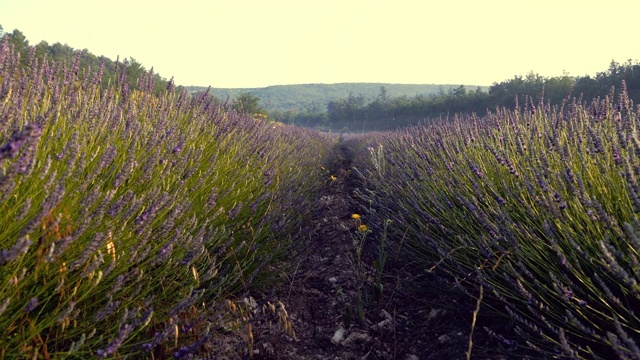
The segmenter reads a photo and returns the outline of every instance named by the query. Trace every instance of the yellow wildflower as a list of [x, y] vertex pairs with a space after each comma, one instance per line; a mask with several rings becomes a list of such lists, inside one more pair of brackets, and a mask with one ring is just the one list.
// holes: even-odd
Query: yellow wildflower
[[358, 214], [355, 213], [351, 215], [351, 218], [354, 219], [360, 219], [361, 216]]
[[330, 176], [332, 177], [330, 177], [332, 181], [338, 180], [337, 179], [337, 177], [333, 175]]
[[361, 232], [366, 232], [368, 231], [368, 227], [366, 225], [362, 224], [363, 225], [358, 226], [358, 231]]

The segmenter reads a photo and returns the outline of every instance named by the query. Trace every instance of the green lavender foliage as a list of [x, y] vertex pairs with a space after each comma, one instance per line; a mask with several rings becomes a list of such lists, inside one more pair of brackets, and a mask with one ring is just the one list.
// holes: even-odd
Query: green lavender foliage
[[286, 255], [294, 235], [308, 219], [315, 206], [313, 200], [325, 180], [320, 168], [329, 156], [332, 141], [316, 133], [263, 121], [232, 111], [206, 94], [191, 98], [186, 92], [176, 93], [171, 82], [163, 95], [153, 95], [154, 75], [150, 72], [140, 79], [140, 90], [130, 91], [122, 66], [117, 81], [103, 88], [100, 68], [92, 72], [78, 72], [80, 53], [71, 64], [40, 61], [33, 55], [25, 68], [5, 37], [0, 49], [0, 330], [0, 358], [74, 358], [167, 355], [183, 356], [202, 350], [202, 345], [234, 321], [224, 302], [242, 295], [257, 274], [275, 257]]
[[371, 206], [369, 218], [380, 224], [391, 218], [394, 223], [388, 246], [399, 247], [401, 238], [406, 260], [420, 270], [438, 273], [452, 286], [475, 297], [481, 285], [492, 294], [491, 302], [497, 311], [508, 315], [516, 322], [521, 338], [518, 345], [543, 352], [550, 356], [573, 358], [605, 358], [640, 359], [640, 319], [636, 310], [640, 308], [640, 248], [639, 193], [640, 159], [639, 110], [628, 100], [624, 82], [618, 95], [611, 93], [590, 103], [567, 99], [558, 107], [526, 99], [525, 106], [512, 110], [500, 109], [486, 117], [466, 116], [391, 133], [383, 133], [358, 139], [352, 144], [359, 154], [354, 163], [364, 183], [357, 193], [365, 208]]

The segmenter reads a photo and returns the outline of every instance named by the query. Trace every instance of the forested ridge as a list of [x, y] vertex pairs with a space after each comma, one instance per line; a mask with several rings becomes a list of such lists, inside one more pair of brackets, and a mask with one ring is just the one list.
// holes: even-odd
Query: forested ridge
[[[209, 89], [212, 94], [232, 99], [237, 103], [253, 103], [252, 107], [243, 107], [253, 113], [266, 113], [271, 118], [285, 123], [331, 131], [355, 131], [390, 130], [419, 123], [429, 119], [451, 118], [456, 114], [476, 114], [480, 116], [503, 107], [511, 108], [516, 105], [523, 109], [540, 103], [560, 106], [564, 101], [580, 103], [608, 95], [625, 82], [629, 98], [637, 103], [640, 98], [640, 63], [630, 59], [623, 63], [612, 60], [607, 69], [594, 75], [546, 77], [530, 71], [526, 76], [517, 75], [510, 79], [495, 83], [489, 87], [476, 86], [373, 84], [333, 84], [285, 85], [260, 89]], [[328, 100], [326, 92], [333, 91], [333, 96], [340, 93], [331, 87], [340, 88], [344, 96]], [[415, 95], [407, 95], [407, 89], [415, 90]]]
[[[258, 98], [265, 110], [271, 113], [280, 113], [292, 112], [296, 113], [307, 112], [320, 112], [325, 111], [328, 103], [349, 97], [351, 95], [356, 94], [367, 99], [375, 99], [383, 86], [387, 96], [394, 97], [406, 96], [410, 97], [419, 96], [438, 96], [452, 93], [454, 89], [460, 86], [455, 84], [403, 84], [381, 83], [344, 83], [326, 84], [320, 83], [318, 84], [302, 84], [278, 85], [256, 88], [221, 88], [213, 87], [208, 90], [211, 94], [221, 99], [234, 99], [245, 93], [249, 93]], [[186, 86], [187, 90], [193, 93], [207, 90], [207, 87], [197, 86]], [[477, 89], [476, 85], [464, 85], [470, 88]], [[484, 91], [488, 90], [487, 86], [479, 88]]]
[[482, 116], [499, 108], [505, 107], [510, 108], [517, 105], [522, 109], [529, 108], [540, 103], [560, 106], [564, 101], [580, 103], [609, 95], [613, 89], [620, 88], [624, 81], [630, 99], [637, 103], [640, 98], [640, 63], [631, 60], [621, 63], [612, 60], [607, 69], [597, 73], [594, 77], [587, 75], [574, 77], [567, 74], [556, 77], [547, 77], [531, 72], [525, 76], [518, 75], [510, 79], [495, 83], [485, 91], [480, 88], [468, 89], [463, 84], [445, 93], [428, 95], [404, 96], [390, 96], [385, 86], [381, 86], [378, 95], [372, 98], [357, 94], [353, 94], [341, 99], [329, 102], [323, 111], [309, 112], [281, 112], [274, 115], [284, 122], [336, 131], [356, 131], [389, 130], [415, 124], [430, 119], [452, 118], [456, 114], [475, 114]]

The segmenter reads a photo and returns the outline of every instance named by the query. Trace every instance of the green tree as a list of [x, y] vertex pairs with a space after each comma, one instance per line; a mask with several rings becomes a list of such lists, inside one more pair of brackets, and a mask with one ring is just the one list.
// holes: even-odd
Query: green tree
[[467, 94], [466, 87], [465, 89], [464, 85], [460, 85], [458, 88], [454, 89], [453, 94], [453, 96], [457, 96], [455, 97], [462, 96], [466, 96]]
[[41, 42], [36, 45], [35, 46], [36, 51], [36, 55], [38, 58], [42, 58], [47, 57], [50, 53], [49, 51], [50, 47], [48, 43], [46, 41], [42, 40]]
[[15, 30], [9, 35], [10, 37], [9, 42], [15, 47], [16, 51], [17, 51], [24, 55], [28, 49], [29, 47], [29, 43], [25, 36], [22, 32], [17, 29], [13, 29]]
[[57, 61], [69, 61], [73, 58], [74, 49], [69, 46], [65, 44], [64, 45], [58, 42], [57, 42], [50, 46], [49, 47], [49, 51], [52, 57]]
[[129, 57], [124, 59], [122, 64], [126, 66], [126, 74], [127, 82], [129, 86], [134, 85], [136, 89], [138, 86], [137, 82], [143, 74], [145, 74], [146, 70], [141, 63], [137, 62], [133, 57]]
[[382, 103], [386, 103], [389, 99], [388, 91], [386, 87], [381, 85], [377, 99], [378, 100]]
[[249, 92], [241, 92], [233, 101], [233, 109], [239, 112], [243, 113], [254, 114], [265, 113], [265, 110], [261, 107], [260, 103], [260, 99]]

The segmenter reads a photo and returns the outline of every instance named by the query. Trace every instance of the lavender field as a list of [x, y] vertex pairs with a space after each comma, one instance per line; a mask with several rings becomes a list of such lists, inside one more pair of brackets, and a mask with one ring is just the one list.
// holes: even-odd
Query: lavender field
[[79, 73], [78, 60], [70, 64], [52, 63], [29, 56], [26, 68], [19, 66], [21, 60], [4, 39], [0, 52], [0, 328], [0, 358], [57, 358], [122, 357], [132, 354], [174, 354], [178, 358], [197, 351], [222, 329], [237, 326], [239, 316], [231, 312], [229, 302], [240, 296], [269, 261], [286, 255], [295, 234], [314, 208], [314, 198], [329, 176], [324, 169], [331, 147], [331, 140], [314, 132], [269, 123], [236, 113], [205, 95], [190, 98], [185, 92], [176, 93], [171, 83], [162, 96], [151, 95], [153, 73], [140, 79], [139, 89], [128, 89], [122, 67], [118, 82], [101, 88], [101, 68]]
[[[288, 258], [305, 239], [304, 227], [314, 222], [322, 192], [336, 179], [330, 165], [348, 147], [357, 181], [352, 193], [343, 194], [359, 204], [348, 221], [358, 221], [355, 235], [380, 252], [375, 265], [378, 276], [396, 266], [410, 267], [418, 282], [424, 273], [436, 274], [443, 284], [478, 300], [476, 314], [492, 313], [515, 323], [512, 335], [475, 327], [475, 319], [464, 325], [471, 332], [487, 331], [510, 353], [538, 353], [540, 358], [639, 359], [640, 258], [640, 147], [638, 110], [626, 96], [625, 85], [594, 101], [569, 98], [557, 106], [527, 98], [513, 110], [499, 109], [486, 116], [462, 116], [388, 133], [362, 134], [339, 141], [322, 134], [240, 114], [207, 94], [195, 96], [176, 91], [172, 81], [162, 95], [153, 94], [153, 73], [142, 76], [136, 89], [128, 88], [122, 63], [116, 83], [102, 84], [102, 69], [79, 70], [80, 53], [73, 63], [54, 63], [36, 58], [34, 50], [23, 60], [4, 39], [0, 49], [0, 330], [0, 358], [182, 358], [207, 355], [213, 340], [248, 324], [240, 300], [257, 284], [269, 277], [269, 266]], [[247, 337], [249, 355], [253, 338]], [[386, 256], [400, 254], [393, 262]]]

